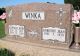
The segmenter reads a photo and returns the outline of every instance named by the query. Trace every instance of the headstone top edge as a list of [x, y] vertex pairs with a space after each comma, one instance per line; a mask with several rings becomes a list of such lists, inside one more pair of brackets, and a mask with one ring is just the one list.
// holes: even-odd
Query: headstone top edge
[[11, 8], [16, 7], [29, 6], [34, 5], [34, 7], [37, 3], [37, 6], [43, 5], [54, 6], [62, 6], [60, 7], [65, 6], [69, 6], [69, 7], [73, 5], [69, 4], [52, 4], [40, 2], [35, 2], [33, 3], [28, 3], [15, 5], [4, 7], [7, 8]]

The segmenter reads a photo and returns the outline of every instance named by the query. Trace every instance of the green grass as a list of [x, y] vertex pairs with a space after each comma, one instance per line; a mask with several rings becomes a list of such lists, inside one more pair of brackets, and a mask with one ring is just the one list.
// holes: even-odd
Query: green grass
[[5, 48], [0, 48], [0, 56], [16, 56], [14, 55], [16, 54], [11, 51]]
[[5, 25], [4, 21], [0, 21], [0, 38], [2, 38], [6, 35], [5, 32]]

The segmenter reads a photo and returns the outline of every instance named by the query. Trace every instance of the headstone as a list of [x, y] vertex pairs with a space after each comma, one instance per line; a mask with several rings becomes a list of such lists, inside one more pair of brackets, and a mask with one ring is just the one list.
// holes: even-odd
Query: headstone
[[[72, 14], [72, 6], [69, 4], [63, 4], [63, 5], [44, 3], [32, 3], [30, 4], [18, 5], [16, 6], [6, 7], [6, 11], [8, 15], [9, 13], [9, 16], [7, 18], [7, 22], [5, 28], [7, 34], [10, 35], [16, 35], [17, 31], [18, 33], [18, 35], [23, 37], [27, 39], [29, 39], [33, 42], [38, 43], [46, 44], [46, 40], [47, 41], [51, 39], [53, 43], [50, 45], [55, 45], [53, 46], [57, 45], [59, 48], [59, 45], [65, 47], [65, 46], [69, 47], [72, 41], [72, 32], [71, 28], [72, 28], [71, 22]], [[13, 26], [16, 25], [15, 27]], [[17, 27], [18, 24], [18, 29]], [[15, 28], [17, 29], [12, 29]], [[19, 26], [20, 25], [22, 26]]]

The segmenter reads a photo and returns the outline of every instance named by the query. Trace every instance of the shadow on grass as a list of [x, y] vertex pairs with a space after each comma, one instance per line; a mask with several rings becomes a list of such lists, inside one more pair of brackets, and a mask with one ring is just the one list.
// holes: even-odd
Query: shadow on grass
[[16, 56], [14, 55], [16, 54], [11, 51], [5, 48], [0, 48], [0, 56]]

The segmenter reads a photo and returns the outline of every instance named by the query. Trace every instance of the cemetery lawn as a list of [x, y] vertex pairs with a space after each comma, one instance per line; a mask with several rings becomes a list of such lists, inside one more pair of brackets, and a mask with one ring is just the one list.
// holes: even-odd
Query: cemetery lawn
[[0, 21], [0, 38], [3, 38], [5, 35], [5, 25], [4, 21]]

